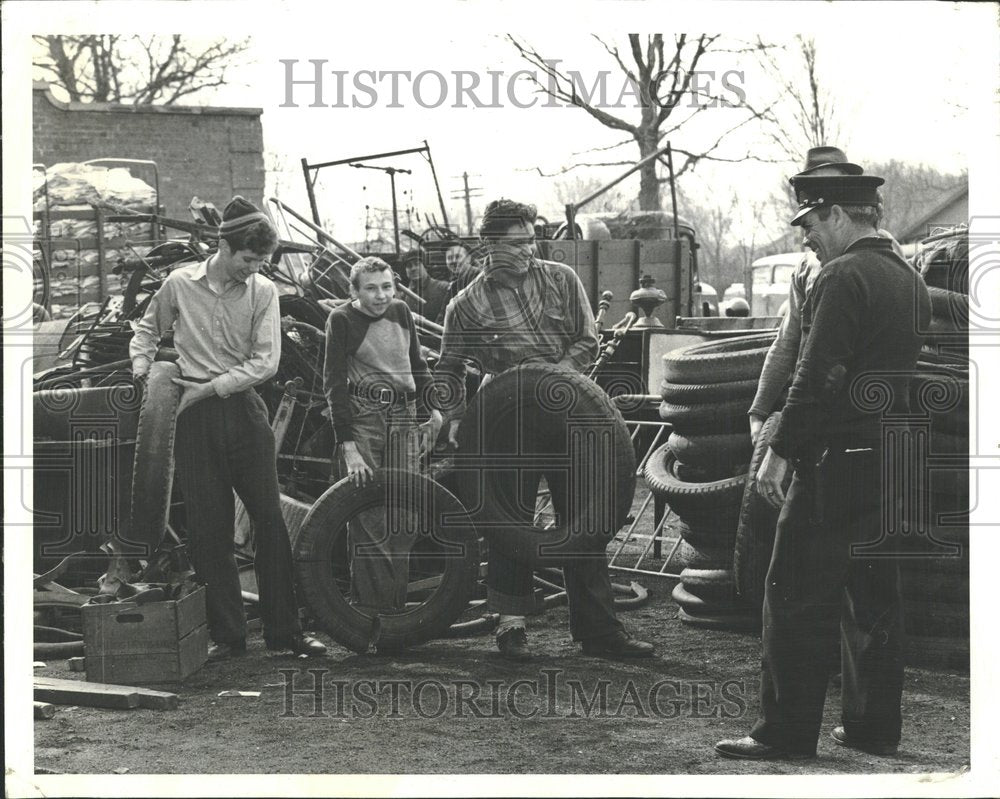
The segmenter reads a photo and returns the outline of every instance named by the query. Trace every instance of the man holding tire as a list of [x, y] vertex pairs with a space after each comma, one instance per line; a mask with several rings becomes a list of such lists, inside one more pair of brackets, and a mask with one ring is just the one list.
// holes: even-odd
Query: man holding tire
[[[755, 478], [758, 493], [781, 512], [765, 588], [760, 718], [748, 737], [718, 742], [716, 752], [727, 757], [761, 760], [815, 758], [832, 656], [839, 638], [842, 661], [842, 724], [831, 732], [837, 744], [879, 754], [894, 754], [900, 740], [903, 673], [902, 603], [898, 565], [892, 558], [859, 555], [858, 545], [875, 546], [884, 536], [884, 518], [894, 513], [898, 499], [892, 479], [883, 485], [883, 415], [905, 416], [909, 409], [909, 382], [923, 341], [918, 332], [931, 311], [928, 294], [921, 278], [876, 231], [879, 177], [806, 175], [793, 179], [800, 204], [791, 224], [804, 227], [806, 246], [816, 252], [822, 268], [802, 308], [803, 348], [781, 420]], [[782, 485], [790, 463], [794, 472], [786, 495]]]
[[173, 381], [183, 389], [177, 409], [174, 451], [179, 481], [185, 501], [189, 553], [200, 582], [206, 584], [211, 661], [243, 654], [246, 650], [246, 626], [239, 575], [234, 553], [234, 489], [244, 503], [255, 530], [255, 566], [260, 592], [260, 608], [266, 648], [313, 656], [325, 654], [325, 645], [302, 633], [294, 589], [291, 550], [280, 502], [273, 435], [264, 402], [252, 388], [277, 373], [280, 355], [280, 314], [275, 284], [258, 273], [277, 245], [277, 235], [264, 213], [239, 195], [226, 206], [219, 229], [219, 248], [207, 261], [174, 269], [152, 299], [129, 346], [134, 376], [140, 379], [148, 373], [162, 335], [172, 329], [182, 377]]
[[[535, 207], [502, 198], [487, 205], [480, 231], [487, 254], [483, 273], [455, 297], [446, 310], [441, 354], [434, 381], [449, 424], [449, 443], [458, 449], [458, 425], [466, 409], [464, 383], [467, 360], [477, 364], [486, 380], [523, 364], [550, 364], [560, 369], [582, 372], [598, 357], [598, 343], [592, 311], [579, 277], [566, 265], [535, 258]], [[567, 558], [563, 563], [572, 637], [582, 642], [584, 654], [614, 657], [645, 657], [653, 654], [653, 645], [632, 638], [617, 619], [604, 548], [599, 553]], [[510, 660], [528, 660], [531, 656], [527, 643], [525, 616], [534, 609], [533, 572], [529, 560], [515, 557], [498, 546], [491, 546], [488, 580], [488, 605], [501, 615], [496, 638], [501, 655]], [[531, 526], [540, 477], [535, 470], [521, 469], [514, 511], [522, 524]], [[568, 492], [551, 483], [550, 488], [557, 515], [566, 517]], [[463, 430], [464, 438], [474, 440], [478, 431]]]

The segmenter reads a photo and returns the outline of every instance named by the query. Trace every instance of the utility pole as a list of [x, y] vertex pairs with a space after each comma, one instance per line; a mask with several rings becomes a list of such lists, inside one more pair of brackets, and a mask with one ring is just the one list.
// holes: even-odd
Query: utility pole
[[392, 200], [393, 229], [395, 252], [398, 257], [400, 250], [399, 227], [395, 177], [396, 173], [411, 174], [411, 170], [392, 167], [387, 167], [373, 166], [355, 163], [349, 165], [355, 168], [373, 169], [382, 171], [388, 175], [390, 179]]
[[[464, 200], [467, 226], [467, 234], [470, 236], [474, 235], [473, 226], [473, 217], [471, 203], [471, 198], [482, 196], [481, 188], [477, 187], [470, 188], [469, 183], [469, 175], [466, 171], [461, 176], [463, 183], [463, 189], [457, 192], [453, 192], [451, 196], [454, 199]], [[458, 180], [458, 175], [453, 177]]]

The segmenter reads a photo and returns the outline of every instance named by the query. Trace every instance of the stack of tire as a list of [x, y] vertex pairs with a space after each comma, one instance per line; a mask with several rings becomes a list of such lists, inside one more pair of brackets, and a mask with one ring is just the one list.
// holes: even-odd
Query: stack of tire
[[678, 516], [677, 528], [682, 541], [679, 551], [684, 568], [672, 597], [680, 607], [679, 618], [687, 624], [720, 629], [750, 630], [759, 624], [759, 613], [737, 596], [733, 570], [733, 552], [747, 472], [752, 451], [747, 413], [756, 391], [765, 356], [776, 335], [772, 331], [684, 347], [663, 355], [660, 416], [673, 425], [667, 444], [650, 454], [643, 473], [651, 491]]
[[912, 664], [969, 670], [969, 544], [967, 512], [970, 507], [968, 461], [970, 444], [969, 427], [968, 295], [930, 285], [932, 317], [916, 376], [911, 385], [911, 410], [917, 418], [929, 420], [928, 455], [939, 464], [948, 459], [947, 467], [928, 469], [925, 486], [930, 514], [928, 535], [909, 536], [905, 543], [914, 556], [903, 559], [901, 566], [908, 645], [908, 661]]

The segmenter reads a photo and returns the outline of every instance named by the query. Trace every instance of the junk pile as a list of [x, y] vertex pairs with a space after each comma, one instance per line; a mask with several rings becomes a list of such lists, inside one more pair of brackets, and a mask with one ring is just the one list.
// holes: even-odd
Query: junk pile
[[49, 301], [52, 318], [67, 318], [87, 302], [100, 302], [107, 295], [123, 294], [125, 283], [109, 273], [110, 267], [120, 258], [147, 253], [153, 243], [151, 227], [148, 223], [105, 222], [104, 216], [123, 212], [155, 213], [157, 204], [156, 190], [144, 181], [132, 176], [126, 168], [112, 168], [82, 163], [59, 163], [43, 170], [36, 167], [33, 171], [33, 208], [36, 213], [35, 234], [40, 243], [49, 274]]

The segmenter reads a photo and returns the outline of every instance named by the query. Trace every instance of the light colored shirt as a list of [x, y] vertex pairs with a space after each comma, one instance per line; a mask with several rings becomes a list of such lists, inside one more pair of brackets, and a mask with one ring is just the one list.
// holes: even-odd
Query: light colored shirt
[[280, 357], [280, 314], [277, 289], [270, 279], [255, 273], [244, 282], [231, 283], [220, 295], [209, 286], [205, 262], [174, 269], [153, 297], [143, 318], [133, 325], [135, 334], [130, 345], [130, 355], [134, 364], [137, 357], [153, 362], [161, 337], [172, 328], [181, 374], [185, 378], [210, 382], [217, 395], [224, 398], [263, 382], [277, 373]]

